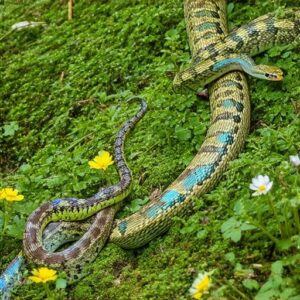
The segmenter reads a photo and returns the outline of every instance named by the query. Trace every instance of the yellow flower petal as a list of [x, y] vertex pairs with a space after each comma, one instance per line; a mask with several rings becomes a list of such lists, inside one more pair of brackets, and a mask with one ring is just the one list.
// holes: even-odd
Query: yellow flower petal
[[89, 164], [91, 168], [99, 169], [98, 164], [97, 163], [93, 161], [89, 161], [88, 164]]
[[201, 281], [197, 284], [195, 288], [199, 291], [203, 291], [208, 289], [210, 281], [208, 276], [206, 274]]
[[19, 194], [18, 195], [18, 191], [12, 188], [4, 188], [3, 190], [2, 188], [0, 195], [2, 200], [3, 199], [4, 199], [8, 201], [20, 201], [24, 199], [24, 196]]
[[29, 279], [34, 282], [36, 283], [40, 283], [42, 281], [39, 277], [33, 276], [29, 276]]
[[88, 162], [88, 163], [91, 168], [100, 169], [106, 170], [108, 166], [113, 164], [114, 162], [112, 159], [112, 157], [109, 152], [105, 151], [100, 151], [98, 156], [97, 156], [92, 160]]
[[196, 293], [192, 296], [194, 299], [201, 299], [201, 298], [203, 294], [200, 292], [198, 292]]
[[201, 299], [204, 293], [208, 293], [207, 292], [210, 287], [211, 280], [209, 277], [209, 273], [205, 273], [199, 273], [197, 277], [194, 281], [189, 291], [191, 295], [194, 299]]
[[38, 276], [39, 274], [39, 273], [38, 269], [34, 269], [33, 268], [32, 273], [34, 276]]
[[42, 268], [32, 270], [32, 274], [35, 276], [30, 276], [29, 279], [36, 283], [44, 283], [49, 281], [53, 281], [57, 279], [57, 271], [52, 269], [48, 269], [47, 267], [40, 267]]

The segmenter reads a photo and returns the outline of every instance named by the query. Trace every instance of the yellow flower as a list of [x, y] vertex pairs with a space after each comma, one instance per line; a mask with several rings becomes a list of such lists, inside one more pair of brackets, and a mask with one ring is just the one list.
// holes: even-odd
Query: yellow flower
[[0, 199], [4, 199], [8, 201], [20, 201], [24, 199], [24, 196], [20, 194], [17, 193], [19, 192], [15, 189], [11, 188], [4, 188], [0, 190]]
[[0, 189], [0, 200], [6, 199], [5, 198], [4, 193], [4, 189]]
[[112, 159], [112, 157], [109, 152], [105, 151], [100, 151], [98, 156], [96, 156], [93, 160], [88, 162], [88, 163], [91, 168], [100, 169], [106, 170], [108, 166], [113, 164], [114, 162]]
[[53, 281], [57, 279], [57, 271], [52, 269], [48, 269], [47, 267], [42, 267], [38, 269], [33, 269], [32, 272], [33, 276], [29, 276], [29, 279], [34, 282], [37, 283], [45, 283], [49, 281]]
[[210, 283], [210, 279], [207, 273], [199, 273], [197, 277], [193, 283], [189, 291], [194, 299], [201, 299], [203, 294], [204, 293], [209, 289]]

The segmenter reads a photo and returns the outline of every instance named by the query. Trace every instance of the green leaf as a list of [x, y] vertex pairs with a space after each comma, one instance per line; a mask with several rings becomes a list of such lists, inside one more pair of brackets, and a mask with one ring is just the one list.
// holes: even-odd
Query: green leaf
[[248, 289], [253, 290], [257, 290], [259, 289], [259, 285], [257, 281], [252, 279], [247, 279], [243, 280], [242, 284]]
[[244, 213], [245, 212], [244, 203], [243, 205], [242, 200], [241, 202], [240, 200], [236, 202], [234, 206], [234, 212], [238, 215], [240, 215]]
[[175, 129], [175, 134], [177, 138], [178, 139], [184, 141], [189, 140], [191, 137], [191, 130], [189, 130], [189, 129], [177, 126]]
[[221, 227], [221, 230], [223, 233], [237, 226], [238, 225], [239, 227], [239, 222], [233, 217], [231, 217], [231, 218], [224, 222]]
[[174, 28], [171, 29], [165, 33], [166, 39], [172, 41], [177, 41], [175, 40], [179, 39], [180, 35], [178, 34], [178, 30]]
[[271, 267], [272, 275], [281, 275], [283, 271], [283, 265], [282, 261], [279, 260], [279, 261], [274, 262]]
[[66, 279], [62, 278], [58, 278], [56, 281], [55, 285], [56, 289], [65, 289], [67, 285], [67, 283]]
[[230, 236], [229, 236], [232, 241], [236, 242], [240, 241], [241, 237], [241, 231], [240, 229], [237, 229], [233, 230], [230, 234]]
[[198, 231], [196, 237], [201, 240], [206, 238], [208, 234], [207, 230], [203, 229], [203, 230]]
[[27, 163], [23, 164], [22, 164], [19, 169], [20, 171], [21, 172], [27, 174], [25, 173], [30, 173], [28, 172], [32, 169], [31, 168], [30, 164], [25, 164]]
[[13, 224], [7, 226], [7, 232], [9, 236], [19, 239], [22, 239], [23, 237], [23, 231], [25, 226], [26, 220], [24, 219], [20, 219], [20, 217], [19, 216], [15, 216], [13, 219]]
[[234, 3], [230, 2], [232, 3], [228, 3], [227, 8], [227, 14], [231, 14], [234, 8]]
[[251, 230], [257, 228], [255, 226], [247, 223], [243, 223], [241, 226], [241, 230], [244, 231]]
[[268, 300], [277, 299], [273, 297], [276, 297], [277, 293], [271, 289], [268, 289], [268, 290], [261, 292], [260, 292], [256, 295], [254, 299], [257, 300]]
[[137, 211], [145, 204], [150, 200], [147, 197], [143, 199], [135, 199], [131, 201], [128, 207], [129, 211], [132, 213], [136, 212]]
[[294, 245], [293, 241], [289, 239], [285, 239], [287, 240], [282, 240], [278, 241], [276, 245], [277, 245], [278, 248], [282, 251], [287, 250]]
[[4, 125], [4, 131], [3, 135], [6, 136], [13, 136], [15, 133], [19, 128], [18, 123], [14, 121], [6, 125]]
[[235, 254], [232, 252], [227, 253], [225, 255], [225, 259], [231, 263], [234, 264], [235, 262]]

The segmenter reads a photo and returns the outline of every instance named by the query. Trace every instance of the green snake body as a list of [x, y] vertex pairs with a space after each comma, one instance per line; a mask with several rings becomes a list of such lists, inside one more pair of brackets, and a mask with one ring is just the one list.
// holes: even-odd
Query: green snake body
[[[269, 14], [262, 16], [246, 25], [239, 28], [229, 34], [218, 43], [208, 45], [205, 49], [201, 49], [201, 61], [195, 60], [191, 67], [177, 74], [173, 83], [176, 88], [183, 86], [196, 87], [203, 86], [224, 74], [233, 70], [242, 70], [253, 76], [270, 80], [282, 80], [282, 73], [280, 69], [264, 65], [256, 66], [253, 60], [249, 57], [258, 54], [275, 45], [280, 45], [289, 43], [300, 37], [300, 11], [295, 9], [290, 9], [285, 11], [284, 16], [278, 16], [274, 14]], [[200, 23], [198, 30], [202, 29], [204, 25]], [[256, 74], [253, 70], [259, 71], [261, 74]], [[199, 53], [195, 56], [199, 57]]]
[[[39, 264], [42, 262], [55, 268], [73, 269], [75, 278], [76, 279], [75, 271], [81, 272], [81, 265], [90, 262], [104, 245], [110, 233], [115, 213], [119, 207], [118, 203], [127, 196], [130, 191], [131, 181], [131, 173], [123, 156], [123, 148], [126, 136], [130, 130], [145, 114], [147, 107], [146, 102], [138, 97], [134, 97], [130, 100], [135, 100], [140, 99], [141, 103], [141, 109], [131, 119], [126, 122], [117, 135], [115, 142], [115, 161], [120, 177], [120, 183], [111, 186], [103, 188], [93, 196], [87, 199], [78, 199], [74, 198], [60, 199], [56, 199], [41, 206], [32, 213], [29, 218], [26, 225], [23, 242], [23, 247], [27, 257], [30, 261]], [[43, 242], [43, 231], [49, 223], [60, 220], [69, 221], [79, 220], [85, 219], [93, 215], [98, 211], [88, 229], [79, 240], [65, 250], [57, 252], [53, 252], [48, 250], [54, 250], [60, 245], [56, 242], [51, 248], [47, 247], [47, 243]], [[73, 229], [70, 225], [68, 229]], [[64, 228], [62, 232], [67, 231]], [[68, 240], [73, 238], [69, 236]], [[65, 241], [60, 238], [61, 241]]]
[[[156, 236], [167, 230], [171, 224], [173, 216], [184, 216], [192, 204], [192, 195], [200, 196], [210, 190], [223, 172], [228, 162], [238, 153], [242, 146], [249, 128], [250, 118], [250, 104], [248, 87], [245, 76], [240, 72], [234, 72], [226, 75], [209, 86], [210, 103], [212, 111], [211, 124], [204, 141], [198, 152], [192, 161], [173, 183], [167, 188], [158, 201], [147, 205], [138, 212], [118, 222], [110, 237], [110, 241], [119, 245], [124, 248], [137, 248], [147, 243]], [[202, 59], [202, 51], [217, 41], [227, 33], [227, 25], [225, 17], [226, 1], [206, 1], [200, 0], [194, 1], [185, 1], [185, 15], [187, 30], [192, 51], [193, 61]], [[212, 26], [206, 30], [197, 30], [197, 24], [217, 24], [221, 26]]]
[[[250, 107], [249, 92], [246, 78], [243, 72], [235, 71], [216, 79], [222, 73], [213, 74], [207, 79], [198, 78], [203, 65], [208, 64], [213, 65], [221, 60], [236, 57], [236, 53], [244, 53], [248, 55], [254, 55], [278, 43], [289, 42], [299, 35], [300, 28], [299, 19], [299, 11], [288, 11], [283, 19], [271, 14], [265, 15], [227, 35], [226, 12], [226, 0], [185, 0], [184, 6], [187, 29], [193, 58], [192, 67], [178, 74], [174, 80], [175, 86], [189, 85], [194, 83], [204, 85], [214, 80], [209, 86], [209, 93], [212, 112], [211, 123], [204, 142], [193, 160], [179, 176], [163, 193], [159, 199], [150, 203], [134, 214], [121, 220], [117, 220], [111, 232], [112, 221], [119, 206], [118, 201], [127, 195], [130, 184], [130, 171], [123, 172], [126, 168], [122, 153], [124, 130], [116, 141], [116, 160], [121, 179], [117, 189], [108, 187], [86, 201], [77, 199], [55, 200], [40, 207], [29, 217], [24, 236], [24, 253], [29, 260], [41, 265], [48, 265], [55, 268], [70, 268], [73, 275], [80, 272], [83, 265], [92, 260], [104, 244], [108, 235], [110, 241], [124, 248], [134, 248], [142, 246], [158, 235], [166, 231], [172, 223], [172, 217], [185, 215], [192, 204], [192, 196], [201, 196], [212, 188], [224, 170], [228, 162], [240, 151], [249, 129], [250, 117]], [[83, 234], [75, 244], [63, 251], [52, 253], [64, 242], [74, 239]], [[12, 264], [9, 271], [2, 278], [8, 281], [14, 265]], [[93, 214], [88, 220], [73, 222], [65, 222], [71, 220], [80, 220]], [[117, 203], [98, 212], [100, 208]], [[21, 256], [14, 262], [20, 264]], [[132, 117], [136, 122], [141, 116]], [[226, 73], [232, 65], [226, 65]], [[62, 219], [67, 221], [50, 223]]]

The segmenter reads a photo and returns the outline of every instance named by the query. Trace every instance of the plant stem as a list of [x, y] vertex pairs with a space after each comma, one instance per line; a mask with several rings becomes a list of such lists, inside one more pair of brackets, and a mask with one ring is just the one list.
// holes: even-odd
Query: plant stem
[[269, 205], [274, 215], [278, 225], [280, 233], [281, 233], [282, 238], [286, 237], [285, 236], [285, 231], [281, 224], [281, 223], [276, 210], [272, 200], [271, 199], [271, 198], [268, 194], [266, 197]]
[[68, 3], [68, 20], [71, 20], [73, 17], [73, 0], [69, 0]]
[[4, 221], [3, 225], [2, 234], [4, 235], [8, 224], [10, 219], [11, 212], [11, 208], [10, 204], [5, 201], [4, 204]]
[[288, 215], [288, 210], [289, 208], [286, 201], [284, 204], [283, 211], [285, 222], [285, 226], [287, 237], [291, 237], [292, 235], [292, 231], [293, 231], [290, 225], [291, 225], [290, 222]]
[[267, 227], [265, 227], [257, 222], [253, 221], [255, 220], [250, 220], [249, 223], [255, 226], [265, 233], [275, 244], [277, 244], [279, 240], [272, 235], [266, 228]]
[[48, 283], [44, 283], [44, 288], [46, 293], [47, 299], [52, 299], [52, 297], [50, 289]]
[[297, 207], [293, 207], [292, 209], [294, 217], [295, 222], [295, 226], [296, 226], [298, 234], [300, 234], [300, 221], [298, 209]]
[[4, 39], [14, 31], [15, 30], [11, 30], [7, 32], [7, 33], [0, 37], [0, 41], [2, 41]]
[[224, 279], [225, 283], [226, 284], [242, 298], [239, 299], [252, 300], [246, 296], [246, 295], [233, 285], [226, 279]]

